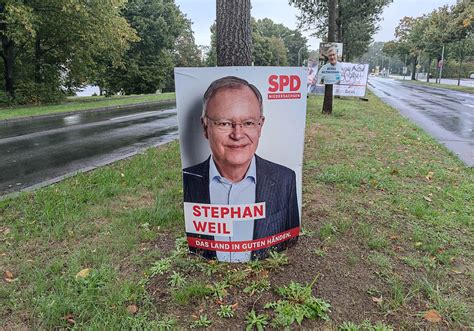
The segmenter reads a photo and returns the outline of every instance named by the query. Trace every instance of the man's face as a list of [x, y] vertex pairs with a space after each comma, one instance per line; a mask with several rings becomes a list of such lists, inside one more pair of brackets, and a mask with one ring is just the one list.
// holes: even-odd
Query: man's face
[[[204, 133], [209, 142], [214, 159], [220, 171], [226, 173], [226, 169], [230, 169], [241, 166], [248, 166], [257, 149], [262, 126], [265, 119], [261, 116], [258, 99], [249, 87], [244, 86], [240, 88], [223, 88], [218, 90], [208, 102], [207, 109], [206, 119], [204, 119]], [[252, 123], [257, 124], [252, 128]]]
[[337, 61], [337, 53], [333, 50], [331, 50], [328, 54], [329, 62], [333, 65], [335, 65]]

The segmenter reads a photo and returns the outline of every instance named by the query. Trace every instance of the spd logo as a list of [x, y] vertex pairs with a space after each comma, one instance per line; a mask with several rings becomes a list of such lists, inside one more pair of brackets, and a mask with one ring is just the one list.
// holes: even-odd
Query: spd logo
[[270, 75], [268, 81], [269, 85], [268, 92], [268, 99], [297, 99], [301, 98], [301, 93], [298, 92], [301, 86], [301, 81], [299, 76], [295, 75]]

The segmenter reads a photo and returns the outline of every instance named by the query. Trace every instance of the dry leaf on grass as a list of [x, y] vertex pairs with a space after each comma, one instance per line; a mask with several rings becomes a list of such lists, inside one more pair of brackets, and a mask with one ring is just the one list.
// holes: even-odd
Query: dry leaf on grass
[[138, 311], [138, 306], [134, 304], [128, 305], [126, 309], [128, 313], [132, 314], [136, 314]]
[[0, 233], [4, 233], [2, 234], [7, 235], [11, 232], [11, 229], [7, 227], [1, 227], [0, 229]]
[[378, 304], [381, 304], [383, 301], [383, 297], [381, 296], [379, 298], [375, 297], [372, 297], [372, 301]]
[[76, 279], [77, 280], [81, 278], [83, 279], [87, 277], [90, 273], [92, 269], [90, 268], [85, 268], [83, 269], [77, 273], [75, 277]]
[[430, 171], [425, 177], [428, 181], [431, 181], [433, 178], [434, 174], [435, 173]]
[[441, 321], [442, 319], [441, 315], [435, 310], [430, 310], [426, 312], [423, 317], [428, 321], [432, 323], [437, 323]]
[[72, 325], [76, 323], [75, 322], [73, 314], [69, 313], [67, 314], [62, 318], [65, 320], [70, 324]]
[[13, 282], [17, 279], [15, 278], [14, 277], [14, 276], [12, 272], [7, 270], [8, 271], [5, 271], [3, 276], [5, 281], [9, 283]]
[[425, 196], [423, 197], [426, 201], [431, 202], [432, 202], [432, 199], [429, 197]]

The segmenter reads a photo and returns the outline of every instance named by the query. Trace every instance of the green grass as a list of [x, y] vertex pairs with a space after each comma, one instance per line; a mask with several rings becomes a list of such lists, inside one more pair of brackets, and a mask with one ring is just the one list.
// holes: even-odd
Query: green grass
[[420, 80], [415, 81], [408, 79], [403, 82], [405, 82], [420, 85], [430, 86], [435, 87], [441, 88], [458, 91], [468, 93], [474, 94], [474, 87], [465, 86], [461, 86], [446, 84], [438, 84], [434, 82], [433, 83], [434, 79], [430, 79], [429, 83], [425, 81], [418, 81]]
[[86, 110], [113, 106], [133, 104], [151, 102], [155, 101], [175, 99], [175, 93], [163, 93], [161, 94], [140, 95], [124, 96], [103, 97], [98, 96], [90, 97], [77, 97], [69, 98], [64, 102], [59, 104], [30, 106], [21, 106], [5, 108], [0, 108], [0, 120], [41, 115], [61, 113], [66, 112]]
[[[56, 328], [107, 329], [158, 329], [165, 326], [184, 328], [204, 326], [211, 321], [216, 329], [243, 328], [248, 324], [272, 323], [278, 316], [284, 325], [294, 320], [288, 307], [264, 309], [265, 304], [281, 299], [276, 290], [289, 285], [293, 279], [301, 284], [310, 283], [320, 271], [324, 272], [311, 295], [324, 300], [326, 295], [331, 295], [330, 304], [339, 313], [338, 321], [346, 320], [361, 328], [365, 318], [372, 316], [367, 325], [383, 323], [404, 329], [430, 328], [422, 316], [427, 309], [436, 309], [450, 329], [470, 328], [474, 322], [472, 291], [474, 287], [474, 220], [474, 169], [466, 167], [451, 153], [370, 93], [368, 102], [336, 98], [333, 116], [321, 116], [321, 98], [309, 97], [304, 167], [303, 222], [307, 235], [301, 237], [297, 247], [266, 261], [240, 265], [209, 263], [185, 255], [182, 240], [173, 241], [183, 233], [182, 190], [178, 142], [174, 142], [137, 156], [91, 172], [75, 176], [55, 185], [0, 202], [0, 271], [11, 271], [15, 281], [0, 281], [0, 319], [6, 329], [51, 329]], [[304, 329], [321, 329], [335, 327], [331, 322], [304, 319], [300, 321]], [[354, 283], [355, 291], [332, 295], [331, 280], [338, 284]], [[221, 318], [217, 315], [220, 305], [236, 305], [234, 318]], [[76, 274], [84, 268], [93, 270], [86, 279], [76, 279]], [[131, 304], [139, 308], [135, 314], [126, 310]], [[381, 304], [372, 304], [371, 297], [382, 298]], [[255, 316], [247, 317], [253, 309]]]

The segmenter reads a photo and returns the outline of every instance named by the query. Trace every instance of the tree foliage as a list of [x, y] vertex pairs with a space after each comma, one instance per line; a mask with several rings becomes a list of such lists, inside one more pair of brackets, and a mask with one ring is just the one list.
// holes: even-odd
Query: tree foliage
[[0, 71], [3, 75], [3, 86], [6, 94], [0, 95], [0, 100], [6, 101], [5, 95], [15, 103], [32, 103], [57, 101], [68, 93], [72, 93], [85, 84], [96, 84], [110, 93], [121, 91], [125, 93], [150, 93], [172, 84], [173, 66], [196, 66], [201, 64], [200, 52], [195, 44], [190, 20], [186, 18], [172, 0], [7, 0], [0, 2], [0, 32], [2, 65]]
[[123, 65], [119, 67], [110, 66], [106, 72], [105, 89], [109, 93], [122, 92], [126, 94], [154, 93], [165, 86], [168, 78], [172, 74], [175, 58], [174, 50], [176, 41], [189, 26], [189, 22], [181, 13], [173, 0], [130, 0], [123, 11], [123, 16], [136, 31], [141, 40], [132, 44], [123, 57]]
[[106, 54], [113, 66], [121, 63], [121, 55], [129, 47], [129, 43], [138, 39], [134, 31], [119, 13], [126, 0], [22, 0], [10, 0], [3, 6], [0, 18], [1, 22], [0, 33], [2, 40], [2, 48], [0, 54], [3, 60], [4, 84], [7, 93], [21, 102], [40, 102], [59, 97], [64, 88], [76, 86], [97, 69], [97, 56]]
[[[385, 6], [392, 2], [392, 0], [362, 0], [358, 1], [348, 0], [338, 0], [337, 28], [337, 41], [344, 43], [344, 60], [349, 61], [360, 56], [365, 52], [372, 41], [372, 38], [379, 28], [378, 23], [381, 18], [381, 14]], [[311, 0], [289, 0], [289, 3], [299, 9], [300, 15], [298, 15], [299, 27], [309, 30], [314, 31], [314, 35], [324, 40], [327, 40], [328, 18], [328, 0], [317, 1]]]
[[474, 53], [470, 42], [474, 25], [474, 3], [466, 1], [451, 7], [445, 6], [439, 8], [426, 15], [417, 18], [409, 17], [402, 18], [395, 31], [395, 35], [397, 39], [386, 43], [383, 50], [387, 54], [393, 56], [397, 55], [403, 57], [406, 55], [410, 56], [412, 67], [412, 79], [415, 79], [416, 67], [420, 60], [420, 56], [425, 56], [428, 61], [428, 67], [431, 67], [432, 58], [440, 61], [443, 47], [445, 49], [444, 58], [448, 58], [451, 56], [459, 57], [461, 62], [464, 55]]

